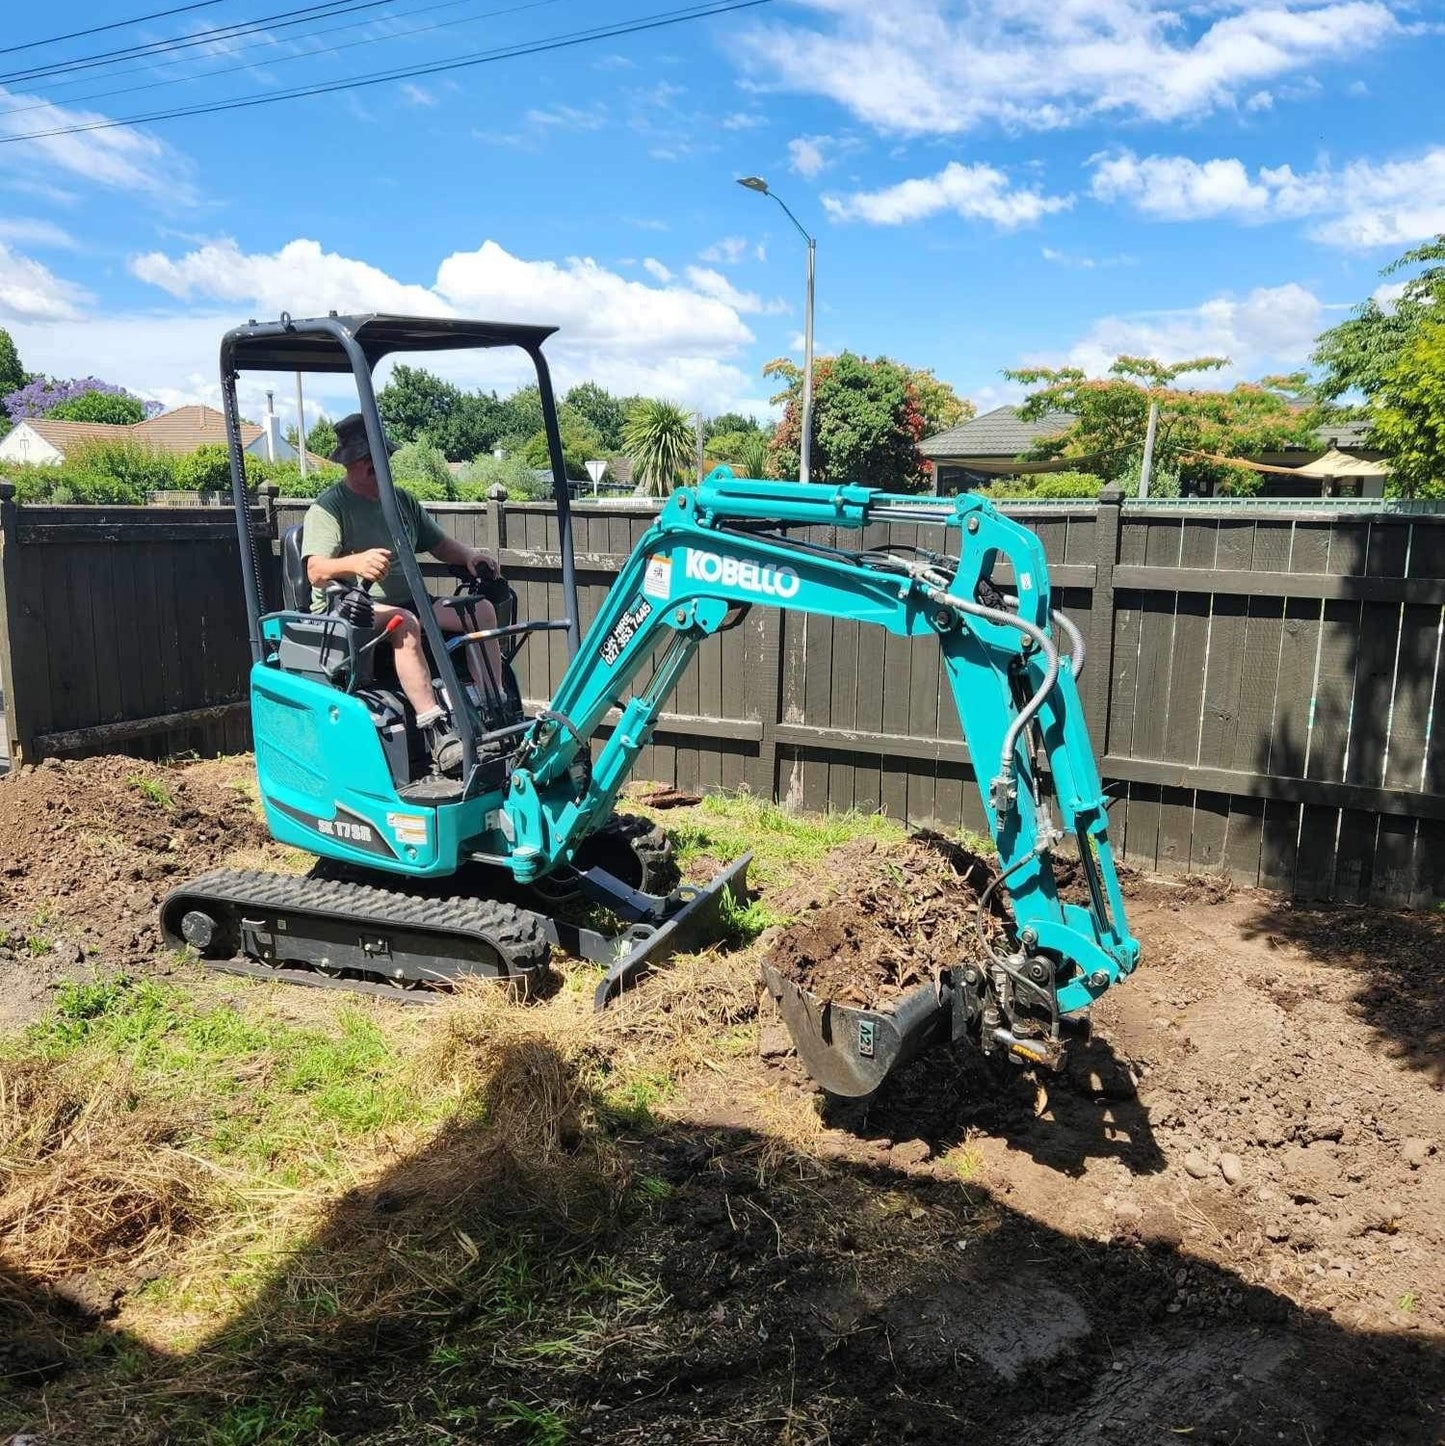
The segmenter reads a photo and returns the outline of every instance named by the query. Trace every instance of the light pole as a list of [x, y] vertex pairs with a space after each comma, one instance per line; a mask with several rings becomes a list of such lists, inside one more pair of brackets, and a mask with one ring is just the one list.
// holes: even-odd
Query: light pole
[[799, 480], [806, 483], [810, 480], [811, 441], [813, 398], [813, 325], [816, 239], [806, 230], [778, 195], [772, 192], [764, 179], [757, 176], [740, 178], [737, 184], [770, 197], [778, 203], [807, 244], [807, 282], [805, 316], [802, 430], [800, 452]]

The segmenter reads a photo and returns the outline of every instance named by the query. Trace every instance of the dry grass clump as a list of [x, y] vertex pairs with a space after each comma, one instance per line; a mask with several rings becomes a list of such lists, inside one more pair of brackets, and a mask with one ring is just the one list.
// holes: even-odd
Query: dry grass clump
[[206, 1213], [211, 1183], [201, 1162], [174, 1146], [182, 1122], [156, 1105], [138, 1103], [123, 1075], [104, 1080], [80, 1075], [64, 1064], [34, 1057], [0, 1062], [0, 1256], [37, 1278], [52, 1280], [100, 1268], [129, 1267], [158, 1254], [191, 1231]]

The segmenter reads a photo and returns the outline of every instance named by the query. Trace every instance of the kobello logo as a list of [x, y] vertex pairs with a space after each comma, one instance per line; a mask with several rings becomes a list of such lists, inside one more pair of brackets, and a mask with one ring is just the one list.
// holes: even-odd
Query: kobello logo
[[800, 589], [800, 579], [791, 567], [760, 566], [755, 562], [720, 556], [716, 553], [687, 549], [683, 575], [689, 579], [719, 584], [786, 600], [794, 597]]

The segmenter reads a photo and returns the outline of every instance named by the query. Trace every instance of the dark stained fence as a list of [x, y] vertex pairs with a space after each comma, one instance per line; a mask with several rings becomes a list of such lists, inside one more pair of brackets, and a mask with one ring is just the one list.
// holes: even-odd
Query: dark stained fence
[[[1008, 509], [1045, 541], [1056, 597], [1082, 628], [1090, 653], [1082, 690], [1091, 734], [1114, 802], [1112, 831], [1126, 861], [1167, 871], [1214, 872], [1315, 898], [1426, 906], [1445, 896], [1445, 682], [1440, 635], [1445, 608], [1445, 515], [1296, 506], [1106, 503]], [[112, 747], [157, 753], [245, 747], [245, 641], [236, 547], [229, 511], [13, 507], [3, 506], [6, 709], [23, 757]], [[690, 790], [745, 788], [795, 807], [885, 811], [918, 827], [983, 827], [974, 775], [932, 640], [904, 641], [853, 623], [755, 607], [741, 627], [707, 642], [671, 702], [637, 773]], [[498, 551], [527, 617], [563, 616], [556, 518], [546, 504], [431, 505], [449, 534]], [[584, 631], [656, 507], [607, 501], [575, 508], [575, 548]], [[523, 696], [535, 704], [550, 697], [567, 662], [564, 637], [541, 634], [521, 654]], [[278, 607], [274, 539], [303, 516], [306, 502], [265, 499], [256, 517], [269, 543], [268, 603]], [[862, 544], [927, 543], [926, 528], [877, 526]], [[859, 534], [818, 528], [809, 537], [854, 547]], [[451, 590], [445, 569], [422, 560], [435, 592]]]

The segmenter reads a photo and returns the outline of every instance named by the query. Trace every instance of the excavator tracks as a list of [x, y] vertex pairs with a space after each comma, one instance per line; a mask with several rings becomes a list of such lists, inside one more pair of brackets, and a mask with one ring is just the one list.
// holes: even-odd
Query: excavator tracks
[[428, 898], [355, 882], [222, 869], [199, 877], [167, 894], [161, 905], [161, 926], [166, 941], [174, 947], [191, 947], [209, 967], [256, 977], [397, 997], [408, 992], [420, 1003], [433, 986], [447, 986], [462, 978], [483, 977], [526, 984], [547, 966], [550, 950], [542, 918], [510, 903], [483, 898]]

